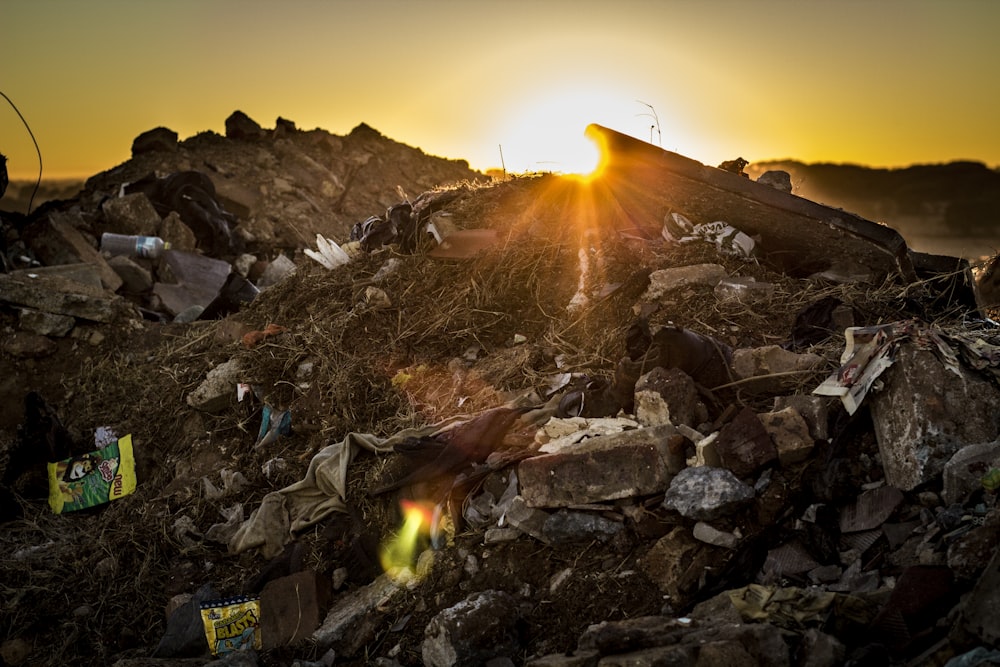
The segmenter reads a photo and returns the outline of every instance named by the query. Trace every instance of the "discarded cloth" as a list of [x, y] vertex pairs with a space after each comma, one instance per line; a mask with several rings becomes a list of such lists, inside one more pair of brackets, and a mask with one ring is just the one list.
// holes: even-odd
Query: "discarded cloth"
[[662, 231], [662, 237], [669, 242], [682, 243], [699, 240], [714, 244], [721, 254], [737, 257], [748, 258], [753, 256], [756, 243], [753, 238], [723, 221], [717, 221], [709, 223], [693, 224], [681, 214], [674, 212], [665, 216]]
[[440, 424], [421, 428], [407, 429], [387, 438], [361, 433], [350, 433], [341, 441], [323, 448], [313, 457], [302, 480], [265, 496], [259, 508], [239, 527], [229, 543], [229, 553], [236, 554], [258, 546], [266, 559], [277, 555], [296, 533], [320, 521], [333, 512], [346, 512], [346, 480], [348, 467], [360, 449], [381, 453], [390, 453], [394, 446], [409, 437], [427, 436], [439, 430]]

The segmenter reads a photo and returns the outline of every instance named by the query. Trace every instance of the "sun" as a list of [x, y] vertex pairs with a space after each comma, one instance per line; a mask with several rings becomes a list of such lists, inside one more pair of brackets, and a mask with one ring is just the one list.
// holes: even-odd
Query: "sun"
[[597, 143], [586, 135], [588, 125], [596, 123], [632, 134], [639, 130], [648, 132], [649, 119], [643, 117], [649, 108], [622, 92], [611, 89], [573, 86], [556, 88], [524, 97], [525, 101], [508, 113], [502, 121], [500, 150], [505, 170], [512, 173], [548, 172], [569, 175], [589, 175], [599, 168], [601, 151]]

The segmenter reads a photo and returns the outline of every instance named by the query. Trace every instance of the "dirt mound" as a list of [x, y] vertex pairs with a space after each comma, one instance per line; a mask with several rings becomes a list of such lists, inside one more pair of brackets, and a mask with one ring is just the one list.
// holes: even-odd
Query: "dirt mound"
[[[305, 569], [336, 585], [332, 607], [382, 580], [377, 547], [398, 534], [405, 518], [398, 501], [412, 490], [370, 497], [369, 490], [413, 467], [405, 453], [357, 452], [347, 470], [345, 508], [312, 523], [273, 561], [254, 548], [234, 553], [231, 533], [275, 493], [305, 478], [315, 457], [353, 432], [384, 438], [513, 403], [550, 410], [569, 389], [617, 384], [639, 321], [650, 330], [679, 326], [735, 350], [790, 344], [801, 312], [826, 298], [850, 306], [858, 323], [885, 323], [923, 315], [938, 296], [932, 284], [892, 278], [843, 283], [789, 276], [773, 263], [730, 254], [702, 241], [671, 244], [635, 233], [635, 220], [605, 203], [593, 208], [601, 186], [549, 175], [476, 183], [462, 163], [434, 159], [361, 126], [346, 137], [296, 130], [286, 123], [247, 140], [199, 134], [171, 150], [149, 152], [90, 180], [74, 205], [98, 230], [100, 203], [125, 183], [151, 173], [197, 170], [210, 174], [225, 202], [243, 205], [237, 229], [251, 250], [295, 256], [296, 271], [227, 318], [183, 324], [152, 322], [134, 314], [110, 325], [89, 325], [75, 338], [54, 339], [55, 351], [32, 358], [6, 350], [4, 446], [9, 455], [23, 449], [23, 395], [36, 390], [58, 415], [74, 448], [86, 450], [97, 426], [132, 435], [139, 483], [134, 494], [95, 509], [56, 515], [46, 505], [38, 467], [10, 481], [16, 505], [2, 535], [3, 627], [8, 664], [190, 664], [145, 661], [167, 632], [167, 602], [211, 585], [220, 597], [259, 592], [265, 581]], [[518, 600], [519, 648], [513, 662], [575, 651], [590, 624], [685, 613], [717, 593], [754, 583], [768, 550], [782, 544], [805, 507], [818, 502], [829, 460], [853, 460], [856, 476], [841, 480], [840, 502], [885, 479], [876, 464], [871, 423], [861, 416], [803, 460], [771, 468], [759, 507], [731, 525], [743, 542], [700, 572], [678, 570], [685, 584], [672, 600], [647, 564], [664, 538], [695, 523], [663, 507], [664, 491], [577, 507], [622, 526], [611, 540], [595, 537], [548, 543], [525, 534], [508, 541], [485, 542], [485, 528], [462, 520], [462, 508], [488, 488], [499, 498], [518, 457], [536, 453], [535, 424], [522, 423], [511, 432], [502, 451], [508, 457], [454, 497], [451, 526], [425, 575], [357, 615], [345, 636], [265, 649], [258, 665], [290, 665], [295, 660], [319, 660], [333, 644], [339, 664], [422, 664], [430, 620], [479, 591], [504, 591]], [[300, 255], [318, 233], [345, 243], [352, 225], [400, 201], [398, 186], [410, 197], [432, 189], [450, 193], [442, 210], [453, 228], [494, 230], [497, 242], [471, 259], [441, 260], [386, 245], [331, 270]], [[741, 408], [767, 413], [778, 395], [807, 395], [839, 365], [844, 335], [829, 331], [806, 347], [821, 363], [758, 382], [735, 379], [703, 393], [699, 428], [724, 426]], [[648, 299], [653, 273], [704, 264], [770, 288], [759, 300], [726, 299], [712, 285], [693, 283]], [[188, 400], [212, 371], [232, 362], [253, 395], [211, 411], [192, 408]], [[257, 445], [266, 411], [291, 413], [291, 431]], [[868, 645], [864, 640], [824, 627], [853, 650]], [[250, 345], [245, 336], [270, 325], [282, 328]], [[3, 309], [7, 331], [20, 328], [14, 308]], [[942, 324], [965, 316], [938, 312]], [[8, 657], [20, 647], [29, 657]]]

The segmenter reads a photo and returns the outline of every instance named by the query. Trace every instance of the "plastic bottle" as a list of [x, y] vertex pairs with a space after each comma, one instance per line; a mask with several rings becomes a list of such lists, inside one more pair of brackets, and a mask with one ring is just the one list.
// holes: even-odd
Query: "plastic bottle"
[[101, 250], [113, 256], [120, 255], [143, 258], [157, 258], [161, 256], [164, 250], [170, 249], [170, 244], [157, 237], [149, 236], [127, 235], [108, 233], [103, 233], [101, 240]]

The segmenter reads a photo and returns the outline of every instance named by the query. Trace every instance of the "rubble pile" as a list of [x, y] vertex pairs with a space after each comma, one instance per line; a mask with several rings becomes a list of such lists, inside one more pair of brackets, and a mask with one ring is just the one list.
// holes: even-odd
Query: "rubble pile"
[[[133, 161], [91, 179], [77, 199], [4, 224], [7, 262], [0, 278], [4, 381], [2, 511], [2, 664], [217, 665], [843, 665], [978, 665], [998, 660], [997, 598], [1000, 466], [1000, 332], [980, 307], [968, 263], [910, 252], [891, 229], [799, 198], [738, 173], [705, 166], [600, 128], [607, 171], [590, 181], [548, 174], [470, 183], [458, 165], [412, 154], [407, 170], [379, 156], [410, 151], [363, 127], [344, 138], [300, 132], [286, 120], [269, 132], [238, 112], [227, 121], [227, 138], [203, 135], [182, 142], [162, 128], [136, 138]], [[106, 256], [98, 241], [104, 232], [160, 237], [171, 245], [148, 257]], [[86, 507], [85, 480], [104, 474], [109, 495]], [[134, 488], [115, 486], [125, 465], [134, 466]]]

